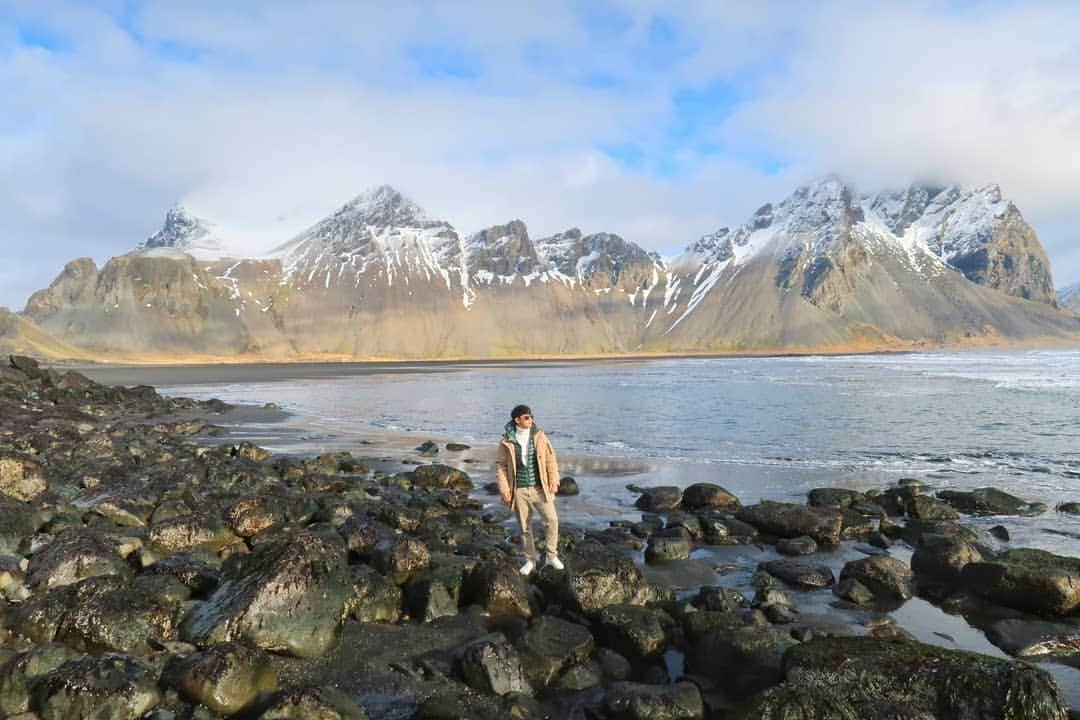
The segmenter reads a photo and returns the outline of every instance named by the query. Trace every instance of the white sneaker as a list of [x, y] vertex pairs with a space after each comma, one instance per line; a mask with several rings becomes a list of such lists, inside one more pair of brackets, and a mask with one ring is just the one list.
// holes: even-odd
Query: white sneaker
[[557, 555], [553, 555], [549, 554], [546, 559], [546, 565], [547, 565], [557, 570], [564, 570], [564, 566], [563, 562], [559, 559]]
[[535, 564], [532, 560], [528, 560], [521, 567], [519, 571], [521, 575], [527, 576], [531, 574], [535, 568]]

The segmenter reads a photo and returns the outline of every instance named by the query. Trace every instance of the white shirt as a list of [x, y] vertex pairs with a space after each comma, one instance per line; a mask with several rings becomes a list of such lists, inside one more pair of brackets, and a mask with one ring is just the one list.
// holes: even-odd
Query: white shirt
[[528, 463], [527, 456], [527, 448], [531, 429], [527, 429], [515, 428], [515, 434], [517, 442], [521, 449], [521, 461], [523, 466]]

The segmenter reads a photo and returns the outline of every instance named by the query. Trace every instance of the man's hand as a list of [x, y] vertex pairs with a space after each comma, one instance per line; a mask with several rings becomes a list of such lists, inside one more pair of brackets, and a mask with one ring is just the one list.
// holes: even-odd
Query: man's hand
[[510, 506], [512, 502], [512, 493], [508, 491], [501, 494], [502, 501], [505, 505]]

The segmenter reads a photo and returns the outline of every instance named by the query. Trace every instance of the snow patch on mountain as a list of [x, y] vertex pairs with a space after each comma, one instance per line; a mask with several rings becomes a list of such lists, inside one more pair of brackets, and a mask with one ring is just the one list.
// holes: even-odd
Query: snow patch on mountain
[[177, 251], [190, 255], [200, 260], [214, 260], [231, 257], [239, 257], [243, 255], [230, 248], [218, 226], [207, 220], [196, 216], [181, 205], [177, 205], [167, 211], [163, 226], [159, 231], [137, 246], [136, 250], [143, 251], [170, 250]]

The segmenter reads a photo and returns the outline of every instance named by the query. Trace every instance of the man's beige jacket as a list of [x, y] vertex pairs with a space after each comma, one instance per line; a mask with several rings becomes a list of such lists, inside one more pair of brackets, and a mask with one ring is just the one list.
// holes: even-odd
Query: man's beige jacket
[[[539, 485], [546, 502], [553, 500], [559, 488], [560, 477], [556, 454], [552, 445], [543, 430], [536, 430], [533, 440], [540, 477]], [[500, 492], [503, 496], [510, 492], [511, 498], [516, 488], [517, 461], [514, 444], [504, 437], [500, 442], [496, 464], [496, 473]]]

